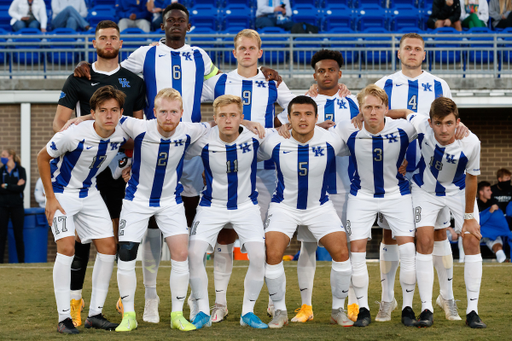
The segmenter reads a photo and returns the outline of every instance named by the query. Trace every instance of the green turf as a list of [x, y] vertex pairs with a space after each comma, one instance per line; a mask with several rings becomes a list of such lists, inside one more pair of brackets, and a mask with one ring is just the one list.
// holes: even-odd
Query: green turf
[[[158, 325], [141, 322], [144, 300], [141, 267], [137, 267], [138, 287], [135, 305], [139, 324], [138, 329], [127, 334], [86, 329], [79, 327], [80, 335], [72, 336], [61, 335], [56, 332], [57, 316], [52, 283], [52, 264], [0, 265], [0, 340], [45, 340], [49, 339], [106, 340], [160, 340], [166, 338], [236, 340], [280, 339], [293, 340], [388, 340], [392, 339], [415, 340], [512, 340], [512, 264], [484, 263], [483, 278], [478, 312], [489, 328], [481, 330], [473, 330], [464, 325], [466, 304], [466, 296], [463, 278], [463, 266], [456, 263], [454, 273], [454, 291], [463, 321], [446, 321], [442, 311], [437, 306], [434, 315], [434, 326], [428, 329], [406, 328], [400, 322], [400, 309], [394, 310], [391, 322], [374, 322], [367, 328], [345, 328], [329, 324], [331, 308], [331, 293], [329, 281], [330, 262], [318, 262], [313, 298], [314, 320], [303, 324], [292, 324], [279, 330], [255, 330], [239, 325], [243, 291], [243, 283], [246, 271], [247, 262], [236, 260], [228, 292], [229, 315], [227, 320], [205, 329], [187, 333], [169, 329], [170, 294], [169, 287], [170, 262], [162, 262], [158, 277], [158, 291], [161, 299], [160, 308], [161, 321]], [[287, 286], [287, 304], [290, 320], [293, 316], [293, 310], [301, 305], [296, 273], [296, 262], [290, 262], [286, 264]], [[373, 319], [379, 306], [373, 302], [380, 299], [380, 285], [377, 263], [369, 263], [370, 281], [370, 306]], [[111, 321], [119, 323], [120, 317], [114, 309], [118, 294], [115, 268], [104, 312]], [[269, 321], [266, 315], [267, 291], [265, 285], [256, 306], [255, 312], [265, 322]], [[87, 273], [84, 292], [86, 307], [81, 316], [86, 317], [90, 295], [92, 268]], [[213, 305], [213, 289], [212, 262], [209, 260], [207, 268], [210, 280], [210, 301]], [[421, 312], [417, 289], [413, 309], [417, 313]], [[395, 292], [401, 308], [401, 291], [397, 277]], [[435, 283], [433, 300], [437, 297], [438, 287]], [[184, 313], [188, 317], [188, 307]]]

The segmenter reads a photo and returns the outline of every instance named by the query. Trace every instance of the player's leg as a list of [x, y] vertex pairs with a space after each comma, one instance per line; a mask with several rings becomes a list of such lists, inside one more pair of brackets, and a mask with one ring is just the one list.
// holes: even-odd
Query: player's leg
[[498, 263], [502, 263], [506, 260], [506, 256], [503, 250], [503, 241], [502, 239], [499, 235], [495, 240], [491, 240], [487, 238], [486, 244], [490, 250], [494, 252], [496, 256]]
[[233, 228], [223, 228], [218, 235], [215, 247], [214, 260], [214, 274], [215, 298], [215, 304], [212, 310], [211, 316], [212, 322], [221, 322], [228, 315], [227, 303], [227, 299], [226, 299], [228, 286], [232, 271], [233, 265], [233, 252], [234, 244], [237, 238], [237, 234]]
[[318, 246], [318, 242], [307, 226], [298, 226], [297, 240], [301, 241], [301, 247], [299, 257], [297, 264], [297, 274], [300, 292], [302, 301], [300, 310], [297, 312], [296, 316], [292, 318], [291, 322], [306, 322], [314, 318], [312, 307], [312, 295], [316, 265], [316, 251]]
[[158, 309], [160, 300], [157, 294], [157, 278], [159, 265], [161, 260], [162, 240], [162, 235], [155, 221], [154, 217], [151, 217], [146, 235], [142, 243], [142, 258], [143, 280], [145, 291], [145, 304], [143, 316], [143, 321], [153, 323], [159, 323], [160, 319]]
[[416, 230], [417, 245], [416, 266], [416, 272], [418, 288], [422, 304], [421, 309], [422, 312], [417, 320], [418, 326], [425, 327], [431, 326], [433, 321], [432, 314], [433, 314], [432, 297], [434, 279], [433, 264], [433, 257], [432, 253], [434, 245], [434, 226], [418, 226]]
[[393, 239], [391, 230], [388, 223], [382, 214], [378, 214], [378, 224], [383, 230], [383, 238], [379, 247], [380, 271], [381, 286], [382, 290], [381, 297], [380, 308], [375, 320], [380, 322], [389, 321], [391, 318], [391, 312], [396, 308], [396, 301], [394, 293], [394, 289], [396, 274], [399, 264], [399, 254], [397, 241]]
[[90, 254], [91, 243], [82, 244], [77, 235], [75, 241], [75, 253], [71, 267], [71, 299], [70, 303], [72, 320], [75, 326], [82, 326], [81, 313], [84, 307], [84, 301], [82, 297], [82, 290]]

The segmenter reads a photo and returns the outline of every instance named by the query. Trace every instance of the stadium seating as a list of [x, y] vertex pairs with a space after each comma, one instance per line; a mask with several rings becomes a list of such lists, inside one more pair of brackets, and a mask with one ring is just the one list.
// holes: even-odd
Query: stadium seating
[[[343, 56], [345, 64], [349, 64], [356, 63], [359, 59], [359, 52], [357, 49], [357, 44], [358, 38], [354, 37], [345, 37], [341, 38], [333, 37], [329, 37], [330, 45], [329, 49], [337, 50], [341, 52]], [[351, 34], [356, 33], [348, 28], [335, 28], [325, 33], [334, 34]], [[353, 42], [353, 44], [341, 43], [340, 41], [346, 42], [347, 41]]]
[[295, 23], [304, 22], [317, 26], [320, 26], [321, 20], [320, 21], [321, 15], [321, 11], [312, 5], [300, 4], [292, 7], [292, 18]]
[[[390, 50], [391, 42], [391, 37], [370, 36], [363, 39], [366, 41], [381, 41], [386, 42], [382, 44], [376, 43], [369, 44], [365, 44], [366, 49], [371, 47], [372, 51], [366, 51], [363, 53], [364, 61], [368, 64], [390, 63], [392, 58]], [[367, 29], [362, 33], [369, 33], [376, 34], [389, 33], [388, 31], [382, 28], [376, 28], [371, 28]]]
[[[91, 63], [97, 60], [97, 54], [95, 49], [93, 47], [91, 42], [89, 45], [90, 51], [87, 53], [88, 57], [88, 62]], [[80, 32], [78, 33], [84, 35], [83, 39], [88, 39], [89, 43], [90, 42], [94, 39], [95, 32], [95, 28], [90, 28], [89, 30], [81, 33]], [[86, 57], [82, 55], [81, 54], [80, 59], [84, 58]], [[89, 38], [87, 38], [84, 36], [89, 36]]]
[[[287, 59], [287, 54], [284, 50], [276, 51], [269, 51], [269, 49], [276, 49], [274, 48], [284, 49], [287, 45], [284, 43], [289, 39], [285, 37], [274, 37], [270, 38], [265, 35], [272, 34], [288, 34], [288, 32], [278, 27], [266, 27], [259, 30], [258, 31], [262, 40], [262, 47], [263, 51], [262, 60], [262, 64], [266, 64], [284, 63]], [[279, 42], [283, 42], [283, 44], [279, 44]], [[272, 44], [269, 43], [272, 42]]]
[[319, 5], [318, 7], [327, 9], [329, 8], [333, 5], [345, 5], [349, 7], [350, 8], [355, 8], [357, 5], [357, 0], [319, 0]]
[[[223, 53], [223, 59], [225, 63], [231, 64], [235, 64], [238, 62], [237, 61], [232, 52], [234, 48], [234, 38], [232, 37], [224, 37], [223, 40], [224, 41], [228, 43], [222, 46], [228, 48], [228, 50], [226, 51], [220, 52]], [[224, 34], [235, 35], [242, 30], [245, 29], [245, 26], [235, 26], [229, 28], [222, 32]], [[215, 37], [211, 39], [215, 40]], [[203, 48], [203, 45], [200, 46]]]
[[[503, 40], [503, 45], [506, 50], [502, 52], [501, 58], [501, 62], [504, 63], [508, 63], [512, 62], [512, 37], [504, 37]], [[512, 34], [512, 28], [506, 28], [500, 33], [505, 34]]]
[[[207, 50], [216, 47], [215, 43], [217, 39], [214, 37], [195, 37], [195, 35], [206, 34], [217, 34], [217, 32], [207, 27], [197, 27], [186, 35], [190, 40], [190, 45], [195, 45], [195, 41], [207, 42], [211, 42], [211, 44], [201, 44], [197, 46]], [[217, 59], [217, 51], [206, 51], [214, 63]]]
[[[4, 46], [0, 46], [0, 64], [2, 64], [8, 61], [8, 54], [2, 51], [6, 48]], [[10, 33], [3, 29], [0, 29], [0, 36], [3, 35], [7, 35]], [[4, 38], [0, 38], [0, 43], [4, 43], [8, 40]]]
[[[434, 58], [433, 57], [434, 62], [446, 64], [447, 63], [458, 63], [462, 61], [462, 51], [455, 51], [450, 49], [461, 47], [461, 43], [446, 44], [435, 44], [435, 47], [441, 50], [433, 52]], [[432, 31], [437, 35], [434, 39], [434, 41], [462, 41], [462, 37], [456, 37], [462, 33], [458, 31], [451, 27], [443, 27]], [[455, 35], [451, 37], [446, 35]]]
[[[473, 51], [468, 51], [469, 63], [485, 63], [494, 62], [493, 42], [493, 37], [472, 37], [470, 36], [469, 40], [470, 44], [470, 48], [476, 48], [479, 50]], [[493, 33], [490, 29], [483, 27], [485, 28], [473, 28], [469, 29], [468, 33], [473, 34], [488, 34]], [[473, 41], [491, 41], [487, 44], [478, 44], [470, 43]]]
[[387, 29], [388, 25], [388, 11], [376, 4], [366, 4], [359, 8], [357, 16], [357, 20], [356, 29], [361, 32], [371, 28]]
[[11, 18], [9, 14], [8, 13], [9, 6], [0, 5], [0, 29], [2, 29], [9, 32], [12, 31], [12, 27], [10, 24]]
[[[121, 36], [123, 41], [123, 46], [120, 52], [120, 60], [124, 60], [136, 49], [143, 45], [147, 45], [152, 42], [152, 41], [142, 37], [142, 36], [146, 34], [144, 31], [138, 28], [127, 28], [121, 32]], [[127, 35], [141, 35], [141, 37], [136, 37], [138, 36], [132, 37], [127, 37]]]
[[354, 0], [352, 1], [357, 1], [357, 5], [353, 7], [356, 8], [360, 8], [364, 7], [377, 5], [383, 8], [387, 8], [387, 0]]
[[89, 23], [91, 27], [95, 27], [100, 21], [106, 20], [110, 20], [117, 21], [116, 10], [115, 12], [115, 7], [108, 5], [98, 5], [89, 10], [89, 14], [87, 18], [87, 20]]
[[351, 28], [353, 23], [354, 11], [345, 5], [340, 4], [336, 5], [330, 5], [326, 10], [325, 8], [322, 26], [323, 30], [328, 31], [335, 28]]
[[77, 42], [76, 38], [70, 38], [58, 37], [64, 35], [75, 35], [78, 33], [72, 29], [68, 28], [57, 28], [49, 33], [47, 37], [50, 49], [56, 50], [54, 51], [48, 52], [47, 56], [49, 62], [56, 64], [75, 64], [77, 61], [77, 54], [73, 52], [64, 52], [59, 50], [64, 49], [68, 50], [73, 49], [76, 45], [72, 44], [68, 45], [57, 45], [53, 43], [70, 42]]
[[411, 5], [402, 4], [398, 4], [390, 10], [391, 16], [391, 20], [390, 29], [395, 31], [400, 29], [407, 28], [416, 28], [420, 27], [421, 20], [421, 16], [419, 10]]
[[295, 46], [296, 50], [294, 52], [294, 61], [303, 64], [309, 64], [313, 55], [320, 49], [323, 48], [323, 45], [328, 45], [328, 40], [324, 41], [319, 39], [315, 37], [309, 38], [311, 37], [300, 37], [295, 39]]
[[219, 30], [219, 12], [217, 8], [211, 5], [198, 5], [189, 9], [190, 18], [190, 22], [192, 26], [209, 28], [215, 31]]
[[[39, 51], [42, 38], [42, 33], [40, 30], [31, 28], [25, 28], [20, 30], [15, 33], [15, 38], [12, 39], [15, 44], [16, 42], [15, 49], [34, 50], [29, 52], [26, 51], [22, 52], [13, 52], [13, 62], [23, 64], [37, 64], [44, 61], [44, 54]], [[33, 37], [29, 38], [23, 36], [41, 36], [41, 38], [37, 37]], [[33, 45], [27, 45], [27, 43], [31, 44], [34, 43], [38, 43]]]
[[248, 6], [240, 4], [235, 4], [233, 5], [228, 5], [223, 11], [221, 15], [223, 24], [224, 25], [224, 29], [239, 26], [237, 27], [252, 28], [254, 24], [253, 19], [252, 10]]

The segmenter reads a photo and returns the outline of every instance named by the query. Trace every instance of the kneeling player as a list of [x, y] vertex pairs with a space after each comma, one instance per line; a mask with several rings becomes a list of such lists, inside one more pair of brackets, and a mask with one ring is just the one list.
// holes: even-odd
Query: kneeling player
[[70, 313], [70, 300], [71, 264], [74, 256], [75, 230], [83, 243], [94, 242], [98, 252], [93, 271], [92, 293], [89, 314], [84, 327], [112, 330], [118, 326], [106, 320], [101, 313], [107, 294], [115, 259], [116, 247], [111, 221], [108, 210], [96, 186], [96, 176], [106, 168], [115, 156], [119, 148], [128, 138], [122, 129], [116, 127], [122, 114], [125, 94], [111, 86], [106, 86], [97, 90], [91, 98], [90, 103], [92, 117], [96, 121], [90, 121], [56, 134], [40, 152], [37, 159], [39, 170], [46, 194], [46, 214], [57, 244], [57, 254], [53, 271], [54, 287], [59, 317], [58, 331], [62, 333], [77, 334], [78, 330], [73, 324]]

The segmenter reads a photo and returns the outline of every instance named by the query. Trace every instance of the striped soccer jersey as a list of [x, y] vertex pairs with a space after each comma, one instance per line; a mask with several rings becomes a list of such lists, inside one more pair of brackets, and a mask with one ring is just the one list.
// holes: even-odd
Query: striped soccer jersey
[[132, 175], [126, 189], [125, 200], [140, 202], [150, 207], [159, 207], [182, 202], [180, 194], [183, 190], [183, 186], [179, 182], [182, 174], [184, 157], [186, 151], [190, 144], [198, 140], [209, 128], [209, 124], [199, 123], [195, 124], [183, 122], [177, 126], [172, 136], [168, 138], [163, 137], [157, 130], [158, 120], [140, 120], [128, 117], [123, 117], [120, 122], [121, 127], [134, 141], [132, 164]]
[[88, 196], [90, 191], [96, 191], [96, 176], [102, 172], [110, 163], [114, 158], [122, 144], [126, 142], [129, 137], [125, 133], [118, 125], [112, 135], [107, 138], [103, 138], [97, 134], [94, 128], [94, 121], [87, 121], [77, 125], [72, 125], [66, 130], [55, 134], [49, 142], [46, 147], [48, 154], [54, 159], [50, 162], [52, 179], [52, 186], [55, 193], [68, 193], [84, 198]]
[[276, 165], [278, 184], [271, 201], [284, 204], [290, 207], [303, 210], [310, 208], [318, 207], [328, 201], [327, 188], [329, 178], [335, 171], [335, 155], [347, 155], [347, 147], [337, 134], [316, 126], [313, 137], [303, 145], [293, 138], [286, 139], [276, 133], [267, 136], [261, 145], [259, 158], [264, 159], [270, 158]]
[[434, 131], [429, 125], [428, 118], [422, 115], [410, 114], [407, 118], [414, 126], [418, 134], [418, 139], [422, 154], [419, 166], [419, 172], [413, 176], [414, 183], [427, 192], [440, 196], [444, 196], [457, 193], [465, 188], [465, 172], [478, 177], [480, 173], [480, 142], [477, 136], [472, 133], [468, 136], [460, 140], [456, 140], [451, 144], [444, 146], [438, 143], [434, 135]]

